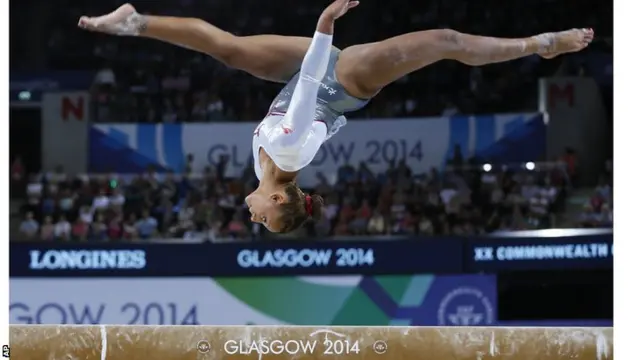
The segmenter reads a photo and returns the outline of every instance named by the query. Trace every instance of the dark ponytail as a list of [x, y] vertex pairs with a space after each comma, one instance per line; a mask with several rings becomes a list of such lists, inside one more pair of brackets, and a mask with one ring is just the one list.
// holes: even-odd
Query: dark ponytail
[[321, 196], [315, 195], [305, 195], [302, 191], [295, 183], [291, 182], [285, 186], [284, 191], [289, 200], [281, 205], [282, 213], [282, 219], [283, 227], [281, 232], [285, 233], [293, 231], [299, 228], [310, 220], [317, 221], [321, 219], [322, 215], [322, 210], [324, 202]]
[[312, 195], [311, 197], [310, 195], [311, 203], [310, 210], [311, 210], [308, 214], [312, 219], [313, 221], [317, 221], [321, 220], [324, 201], [322, 197], [318, 195]]

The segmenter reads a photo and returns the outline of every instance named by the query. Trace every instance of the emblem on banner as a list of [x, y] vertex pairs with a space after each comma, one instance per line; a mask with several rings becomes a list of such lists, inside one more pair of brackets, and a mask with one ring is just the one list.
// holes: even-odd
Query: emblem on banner
[[494, 310], [490, 300], [481, 290], [471, 287], [459, 287], [447, 294], [442, 300], [438, 309], [438, 325], [468, 326], [487, 325], [494, 323]]

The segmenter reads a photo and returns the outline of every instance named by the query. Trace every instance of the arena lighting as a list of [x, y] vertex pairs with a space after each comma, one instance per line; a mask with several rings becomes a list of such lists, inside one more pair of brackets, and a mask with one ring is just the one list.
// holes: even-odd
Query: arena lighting
[[29, 91], [20, 91], [18, 95], [19, 100], [24, 101], [29, 101], [31, 98], [31, 92]]
[[525, 165], [525, 167], [526, 169], [531, 171], [535, 169], [536, 166], [534, 162], [527, 162]]
[[483, 170], [486, 172], [490, 172], [492, 169], [492, 165], [487, 163], [483, 165]]
[[612, 229], [604, 228], [596, 228], [592, 229], [552, 229], [532, 230], [510, 231], [496, 231], [486, 236], [493, 237], [491, 236], [500, 237], [511, 237], [515, 238], [519, 237], [526, 238], [530, 238], [534, 237], [539, 238], [548, 238], [565, 237], [593, 235], [609, 235], [613, 234]]

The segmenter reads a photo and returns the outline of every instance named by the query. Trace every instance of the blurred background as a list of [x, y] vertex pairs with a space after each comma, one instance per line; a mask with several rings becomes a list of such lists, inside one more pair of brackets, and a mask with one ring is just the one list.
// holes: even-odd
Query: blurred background
[[[10, 35], [11, 323], [414, 325], [611, 325], [613, 312], [612, 227], [613, 217], [612, 2], [537, 0], [471, 2], [435, 0], [408, 2], [363, 1], [359, 8], [337, 24], [335, 42], [338, 47], [374, 41], [417, 30], [444, 28], [495, 37], [521, 37], [576, 27], [593, 27], [597, 39], [584, 51], [550, 60], [534, 57], [476, 68], [445, 60], [408, 76], [385, 89], [364, 109], [348, 115], [349, 125], [324, 145], [314, 162], [299, 175], [300, 186], [325, 198], [324, 218], [291, 234], [276, 236], [249, 222], [243, 198], [257, 186], [251, 155], [251, 134], [281, 87], [219, 64], [208, 56], [148, 39], [117, 37], [80, 31], [76, 27], [79, 16], [111, 12], [121, 1], [10, 1]], [[132, 1], [140, 13], [201, 18], [237, 35], [274, 34], [310, 36], [326, 1], [188, 0]]]

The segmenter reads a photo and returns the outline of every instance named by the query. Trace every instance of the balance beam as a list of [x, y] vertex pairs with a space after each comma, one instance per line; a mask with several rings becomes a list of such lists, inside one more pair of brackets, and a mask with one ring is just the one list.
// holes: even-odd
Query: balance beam
[[10, 330], [11, 358], [22, 360], [244, 360], [258, 359], [265, 360], [280, 359], [313, 360], [342, 358], [357, 360], [484, 360], [493, 359], [548, 360], [554, 359], [593, 360], [613, 359], [613, 328], [544, 328], [492, 327], [310, 327], [288, 326], [190, 326], [50, 325], [11, 325]]

